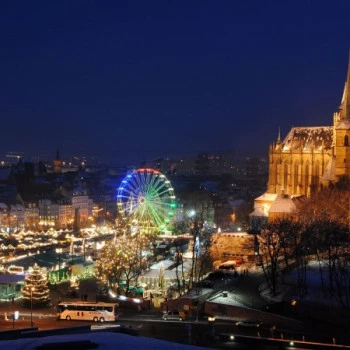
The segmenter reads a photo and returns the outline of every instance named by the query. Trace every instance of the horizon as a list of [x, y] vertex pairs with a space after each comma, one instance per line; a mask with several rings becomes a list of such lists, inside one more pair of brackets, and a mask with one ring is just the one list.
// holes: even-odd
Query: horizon
[[268, 155], [269, 146], [281, 130], [282, 137], [286, 136], [292, 125], [303, 126], [332, 125], [333, 115], [341, 101], [349, 56], [348, 19], [350, 4], [347, 0], [336, 0], [330, 7], [327, 1], [307, 2], [299, 0], [291, 2], [265, 2], [250, 0], [246, 2], [180, 1], [169, 3], [157, 0], [151, 3], [136, 0], [131, 4], [107, 0], [103, 2], [50, 2], [39, 0], [33, 4], [8, 2], [2, 5], [2, 16], [0, 36], [0, 74], [2, 78], [0, 111], [3, 132], [0, 142], [0, 153], [12, 150], [24, 150], [31, 155], [54, 154], [58, 146], [62, 154], [90, 155], [107, 163], [139, 163], [172, 154], [196, 154], [224, 149], [240, 150], [244, 154]]
[[[144, 163], [148, 163], [156, 161], [157, 159], [174, 160], [181, 158], [187, 159], [190, 158], [195, 158], [201, 154], [230, 156], [230, 157], [239, 159], [248, 158], [267, 159], [268, 154], [259, 156], [255, 154], [246, 154], [237, 150], [227, 150], [208, 151], [204, 151], [196, 153], [160, 155], [151, 159], [146, 159], [138, 163], [136, 162], [117, 162], [115, 163], [106, 161], [105, 159], [100, 159], [88, 155], [80, 156], [72, 154], [68, 155], [60, 155], [60, 160], [66, 162], [73, 161], [75, 160], [77, 164], [83, 161], [88, 165], [92, 165], [96, 164], [114, 167], [134, 166], [139, 167]], [[0, 163], [6, 162], [2, 165], [16, 164], [20, 160], [23, 162], [28, 162], [37, 163], [41, 161], [47, 163], [51, 162], [55, 159], [56, 151], [41, 157], [36, 155], [28, 155], [24, 152], [6, 152], [4, 155], [0, 155]]]

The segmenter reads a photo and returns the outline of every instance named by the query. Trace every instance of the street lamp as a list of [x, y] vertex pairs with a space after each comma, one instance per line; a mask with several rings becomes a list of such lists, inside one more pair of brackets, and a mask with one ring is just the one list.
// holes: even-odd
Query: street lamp
[[13, 217], [16, 221], [16, 227], [15, 225], [16, 233], [18, 231], [19, 223], [18, 218], [15, 214]]
[[59, 264], [58, 277], [59, 282], [61, 279], [60, 271], [61, 269], [61, 258], [62, 248], [56, 248], [56, 253], [58, 253]]
[[86, 254], [85, 241], [85, 236], [82, 241], [83, 247], [83, 260], [85, 263], [86, 258]]
[[31, 327], [33, 327], [33, 319], [32, 314], [33, 298], [33, 292], [35, 289], [36, 288], [32, 287], [30, 289], [30, 297], [31, 313]]
[[192, 209], [193, 210], [188, 211], [188, 217], [192, 218], [196, 215], [196, 211]]

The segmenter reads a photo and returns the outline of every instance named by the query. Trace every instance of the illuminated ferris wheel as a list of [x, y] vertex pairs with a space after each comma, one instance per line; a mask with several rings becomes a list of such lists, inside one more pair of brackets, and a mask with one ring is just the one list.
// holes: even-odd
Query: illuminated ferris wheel
[[176, 206], [174, 191], [168, 179], [158, 171], [150, 168], [141, 168], [130, 173], [123, 179], [117, 193], [117, 201], [118, 211], [122, 218], [127, 219], [135, 230], [142, 233], [155, 233], [167, 231]]

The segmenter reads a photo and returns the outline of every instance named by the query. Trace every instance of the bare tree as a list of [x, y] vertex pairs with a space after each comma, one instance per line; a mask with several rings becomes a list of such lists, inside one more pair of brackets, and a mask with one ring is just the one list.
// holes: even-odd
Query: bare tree
[[[184, 252], [185, 254], [185, 246], [188, 245], [188, 240], [186, 240], [181, 238], [177, 238], [179, 239], [175, 239], [174, 243], [175, 249], [175, 257], [174, 255], [176, 267], [175, 268], [176, 277], [177, 291], [180, 296], [184, 293], [186, 282], [186, 278], [185, 276], [183, 262], [184, 262], [183, 257]], [[181, 271], [178, 271], [180, 267]]]
[[305, 225], [308, 245], [309, 250], [314, 254], [318, 262], [322, 289], [325, 297], [332, 297], [336, 296], [341, 304], [345, 307], [349, 307], [348, 296], [349, 294], [347, 276], [349, 272], [350, 236], [349, 230], [350, 224], [350, 191], [348, 182], [341, 181], [337, 186], [325, 189], [313, 196], [300, 212], [300, 216]]
[[272, 295], [275, 296], [277, 293], [277, 289], [279, 280], [278, 279], [280, 275], [280, 269], [278, 263], [281, 251], [281, 247], [280, 238], [278, 232], [278, 225], [272, 224], [268, 224], [267, 227], [262, 229], [259, 235], [257, 235], [258, 245], [257, 255], [262, 264], [262, 267], [265, 278]]
[[[305, 235], [304, 225], [299, 221], [291, 219], [283, 222], [281, 226], [281, 232], [280, 230], [281, 239], [284, 255], [284, 259], [286, 266], [285, 271], [288, 272], [293, 268], [295, 268], [297, 273], [297, 285], [299, 298], [301, 298], [308, 293], [307, 276], [307, 267], [309, 259], [309, 245], [306, 233]], [[288, 265], [290, 261], [292, 265]]]
[[114, 241], [109, 244], [106, 244], [102, 251], [101, 258], [97, 261], [95, 266], [96, 272], [96, 277], [101, 281], [111, 286], [114, 284], [120, 285], [121, 281], [125, 281], [126, 287], [126, 293], [128, 293], [131, 280], [135, 279], [139, 272], [143, 267], [139, 264], [145, 264], [142, 260], [140, 262], [140, 253], [138, 239], [137, 235], [133, 237], [125, 235], [119, 237]]

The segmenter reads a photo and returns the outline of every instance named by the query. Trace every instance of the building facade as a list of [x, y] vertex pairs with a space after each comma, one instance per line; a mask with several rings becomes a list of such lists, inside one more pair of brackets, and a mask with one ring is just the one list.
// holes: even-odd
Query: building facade
[[[309, 197], [316, 192], [332, 183], [336, 183], [343, 178], [350, 179], [350, 63], [349, 59], [347, 76], [339, 110], [333, 114], [333, 124], [328, 126], [293, 127], [282, 141], [279, 133], [277, 140], [270, 145], [269, 152], [269, 173], [268, 184], [266, 193], [256, 199], [254, 205], [254, 211], [251, 215], [251, 221], [256, 217], [270, 217], [270, 212], [276, 199], [290, 201], [299, 196]], [[289, 209], [291, 213], [296, 209], [290, 202]]]

